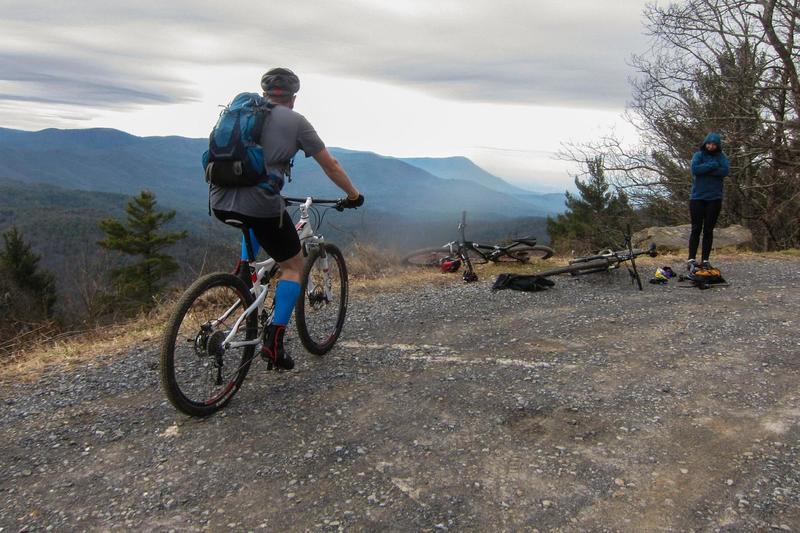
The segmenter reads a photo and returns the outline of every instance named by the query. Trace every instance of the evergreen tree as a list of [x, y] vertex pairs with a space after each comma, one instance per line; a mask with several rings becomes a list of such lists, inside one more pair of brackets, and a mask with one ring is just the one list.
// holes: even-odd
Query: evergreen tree
[[19, 289], [30, 295], [37, 309], [33, 310], [34, 314], [46, 318], [52, 317], [56, 296], [54, 278], [50, 273], [40, 271], [38, 264], [41, 257], [32, 251], [30, 245], [26, 243], [15, 226], [3, 234], [4, 248], [0, 253], [0, 265]]
[[635, 214], [624, 191], [612, 192], [605, 177], [602, 157], [597, 157], [585, 162], [589, 174], [585, 181], [575, 177], [575, 184], [579, 192], [580, 197], [566, 191], [566, 204], [568, 211], [554, 218], [548, 217], [547, 224], [549, 235], [554, 246], [563, 249], [569, 249], [586, 252], [603, 248], [617, 247], [622, 244], [622, 236], [627, 224], [632, 223]]
[[160, 233], [159, 229], [175, 217], [175, 211], [157, 212], [155, 194], [149, 191], [143, 191], [126, 205], [127, 225], [115, 219], [106, 219], [100, 222], [100, 227], [106, 234], [106, 238], [98, 242], [101, 247], [142, 258], [137, 262], [112, 270], [112, 280], [120, 296], [124, 298], [134, 307], [148, 307], [153, 304], [153, 299], [163, 288], [164, 279], [179, 269], [173, 257], [162, 252], [163, 249], [188, 236], [185, 231], [166, 233]]

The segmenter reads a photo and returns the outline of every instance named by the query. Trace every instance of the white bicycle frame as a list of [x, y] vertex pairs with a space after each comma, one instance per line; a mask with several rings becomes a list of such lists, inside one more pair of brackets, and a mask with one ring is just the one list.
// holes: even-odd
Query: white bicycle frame
[[[269, 258], [264, 261], [251, 263], [255, 270], [255, 278], [251, 292], [255, 295], [255, 300], [238, 318], [221, 345], [226, 349], [259, 344], [261, 342], [260, 338], [248, 341], [233, 341], [234, 336], [243, 322], [249, 315], [257, 310], [259, 315], [264, 309], [264, 303], [269, 292], [269, 286], [270, 274], [277, 263], [274, 259]], [[328, 258], [324, 251], [324, 237], [315, 233], [310, 221], [309, 210], [313, 203], [313, 197], [307, 197], [304, 203], [299, 205], [300, 219], [295, 226], [299, 237], [304, 255], [308, 256], [313, 248], [319, 248], [321, 252], [320, 260], [324, 275], [324, 290], [328, 299], [332, 299], [332, 281], [330, 277]], [[224, 321], [235, 311], [240, 303], [236, 303], [214, 322], [214, 325]], [[312, 279], [309, 279], [306, 290], [311, 293], [315, 288]]]

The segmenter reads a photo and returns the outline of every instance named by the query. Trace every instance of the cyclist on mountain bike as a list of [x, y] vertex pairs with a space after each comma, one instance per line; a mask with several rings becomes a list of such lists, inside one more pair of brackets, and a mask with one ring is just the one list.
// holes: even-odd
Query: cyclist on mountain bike
[[[223, 221], [233, 217], [241, 220], [249, 226], [257, 241], [280, 266], [282, 274], [275, 290], [272, 324], [267, 329], [261, 355], [278, 368], [288, 370], [294, 368], [294, 362], [283, 346], [284, 333], [300, 292], [300, 279], [304, 263], [300, 242], [291, 219], [286, 212], [283, 197], [259, 186], [239, 187], [221, 187], [212, 185], [210, 191], [210, 205], [216, 217]], [[287, 68], [273, 68], [262, 76], [261, 85], [265, 97], [274, 105], [266, 119], [261, 133], [261, 144], [268, 173], [279, 173], [282, 177], [288, 177], [294, 156], [301, 149], [307, 157], [313, 157], [328, 177], [347, 194], [348, 207], [359, 207], [365, 200], [339, 163], [330, 153], [307, 119], [293, 109], [300, 83], [297, 75]], [[243, 259], [248, 258], [243, 248]]]

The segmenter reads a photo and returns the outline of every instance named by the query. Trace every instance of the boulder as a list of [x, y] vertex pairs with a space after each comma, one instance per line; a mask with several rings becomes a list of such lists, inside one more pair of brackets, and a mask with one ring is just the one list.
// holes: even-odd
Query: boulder
[[[654, 242], [659, 249], [678, 250], [688, 248], [688, 241], [692, 226], [686, 225], [663, 227], [650, 227], [635, 233], [632, 238], [634, 247], [645, 247]], [[714, 228], [714, 248], [719, 248], [743, 245], [752, 241], [752, 234], [750, 230], [740, 225], [732, 225], [725, 228]]]

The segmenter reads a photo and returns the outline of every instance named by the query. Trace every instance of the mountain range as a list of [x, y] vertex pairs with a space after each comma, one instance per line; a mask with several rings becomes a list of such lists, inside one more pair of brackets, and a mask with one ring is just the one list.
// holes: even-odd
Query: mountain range
[[[124, 218], [127, 200], [146, 188], [156, 193], [159, 209], [176, 209], [176, 217], [165, 230], [187, 229], [188, 237], [169, 249], [182, 268], [174, 282], [185, 286], [203, 270], [229, 269], [238, 255], [239, 232], [208, 216], [208, 197], [200, 162], [208, 140], [179, 137], [138, 137], [115, 129], [55, 130], [32, 132], [0, 128], [0, 233], [15, 225], [41, 259], [40, 267], [57, 274], [60, 306], [67, 312], [85, 315], [92, 292], [106, 286], [109, 269], [127, 260], [103, 250], [95, 243], [104, 237], [98, 222], [106, 217]], [[499, 242], [512, 236], [535, 235], [547, 243], [545, 215], [563, 210], [563, 195], [538, 194], [516, 188], [462, 157], [400, 159], [367, 152], [330, 148], [368, 200], [358, 211], [324, 215], [320, 229], [327, 238], [344, 247], [355, 241], [401, 252], [414, 248], [442, 244], [456, 238], [461, 210], [468, 211], [467, 237], [482, 242]], [[314, 161], [299, 156], [293, 169], [293, 180], [283, 191], [290, 196], [342, 197], [342, 193], [325, 176]]]
[[[0, 128], [0, 176], [24, 182], [46, 183], [72, 189], [133, 195], [146, 188], [155, 192], [162, 204], [184, 211], [200, 212], [207, 210], [207, 189], [202, 177], [200, 158], [207, 145], [207, 140], [174, 136], [158, 137], [138, 137], [115, 129], [45, 130], [34, 132]], [[476, 216], [505, 218], [543, 216], [564, 211], [563, 194], [538, 194], [515, 187], [487, 172], [464, 157], [400, 159], [367, 152], [330, 148], [367, 199], [370, 211], [401, 213], [414, 218], [435, 218], [452, 215], [464, 210]], [[288, 195], [340, 196], [341, 192], [328, 180], [316, 163], [298, 153], [293, 171], [293, 180], [283, 191]]]

